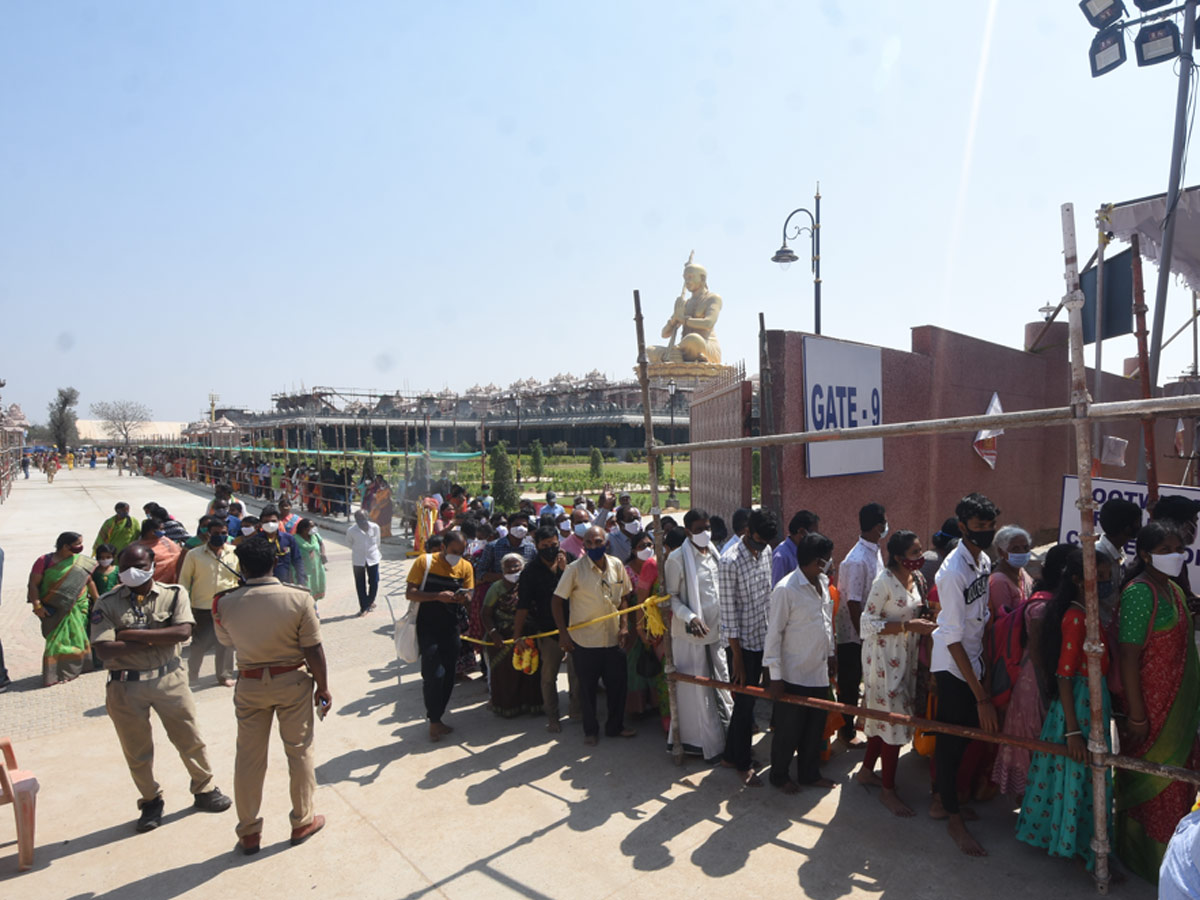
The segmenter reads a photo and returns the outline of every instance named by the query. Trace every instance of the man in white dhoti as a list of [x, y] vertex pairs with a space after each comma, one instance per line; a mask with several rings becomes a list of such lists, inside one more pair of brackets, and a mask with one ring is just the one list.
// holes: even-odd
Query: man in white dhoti
[[[710, 547], [711, 537], [708, 512], [691, 508], [684, 517], [684, 527], [690, 538], [666, 559], [664, 583], [671, 600], [672, 620], [672, 644], [675, 667], [680, 673], [728, 681], [728, 666], [720, 647], [720, 614], [717, 548]], [[728, 692], [686, 683], [676, 685], [679, 736], [685, 752], [715, 763], [722, 755], [726, 742], [726, 730], [732, 710], [732, 701]]]

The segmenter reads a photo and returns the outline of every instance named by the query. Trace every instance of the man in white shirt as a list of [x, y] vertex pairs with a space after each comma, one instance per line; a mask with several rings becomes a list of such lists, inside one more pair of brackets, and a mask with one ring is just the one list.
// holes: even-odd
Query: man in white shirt
[[355, 524], [350, 526], [347, 531], [347, 538], [350, 545], [354, 577], [360, 608], [360, 617], [374, 610], [379, 580], [379, 564], [382, 558], [380, 545], [381, 537], [380, 527], [375, 523], [370, 521], [366, 513], [359, 509], [353, 513]]
[[[711, 544], [708, 512], [693, 508], [686, 513], [683, 522], [690, 539], [667, 557], [664, 567], [664, 586], [671, 599], [673, 656], [676, 670], [684, 674], [706, 677], [725, 682], [729, 681], [727, 663], [720, 647], [719, 569], [716, 550]], [[677, 686], [678, 733], [685, 752], [699, 755], [707, 761], [718, 762], [726, 743], [725, 725], [732, 715], [732, 701], [728, 692], [680, 682]]]
[[[774, 701], [770, 783], [789, 795], [796, 793], [801, 785], [832, 787], [834, 782], [822, 776], [819, 767], [827, 713], [823, 710], [780, 701], [784, 694], [829, 699], [829, 681], [835, 658], [832, 622], [832, 605], [827, 578], [834, 546], [832, 540], [815, 531], [804, 537], [797, 549], [797, 567], [773, 589], [768, 614], [768, 628], [762, 660], [770, 675], [769, 693]], [[789, 777], [792, 759], [797, 759], [798, 775], [796, 782]]]
[[[982, 728], [989, 732], [998, 732], [998, 718], [990, 696], [981, 681], [984, 671], [984, 634], [989, 618], [988, 584], [991, 564], [985, 552], [994, 539], [998, 510], [989, 498], [975, 492], [961, 499], [955, 509], [963, 539], [945, 560], [935, 579], [941, 608], [932, 640], [931, 669], [936, 679], [938, 702], [936, 719], [951, 724]], [[956, 784], [959, 768], [970, 739], [939, 733], [935, 748], [936, 792], [930, 811], [931, 818], [948, 818], [948, 831], [960, 850], [969, 857], [988, 855], [967, 829], [959, 807]]]
[[[858, 706], [862, 676], [862, 654], [859, 621], [864, 604], [876, 577], [884, 566], [878, 543], [889, 533], [885, 508], [880, 503], [869, 503], [859, 510], [860, 538], [841, 563], [838, 573], [838, 589], [841, 600], [835, 629], [837, 645], [837, 678], [839, 702], [852, 706]], [[851, 717], [844, 717], [844, 723], [838, 734], [847, 745], [855, 745], [856, 730]]]

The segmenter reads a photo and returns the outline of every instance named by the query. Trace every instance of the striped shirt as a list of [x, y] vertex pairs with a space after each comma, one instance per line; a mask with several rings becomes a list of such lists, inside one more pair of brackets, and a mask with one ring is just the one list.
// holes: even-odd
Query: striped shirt
[[721, 630], [725, 639], [737, 639], [743, 649], [758, 651], [763, 650], [767, 629], [767, 616], [772, 588], [771, 579], [772, 556], [764, 549], [756, 558], [741, 540], [721, 556], [719, 563], [719, 588], [721, 615]]

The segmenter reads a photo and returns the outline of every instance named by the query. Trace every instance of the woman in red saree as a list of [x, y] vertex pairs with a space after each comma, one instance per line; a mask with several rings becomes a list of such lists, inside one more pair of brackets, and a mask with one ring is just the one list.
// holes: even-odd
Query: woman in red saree
[[33, 611], [41, 621], [41, 630], [45, 643], [43, 658], [43, 684], [47, 686], [72, 680], [82, 674], [85, 659], [91, 654], [88, 636], [88, 601], [98, 597], [91, 575], [97, 565], [96, 560], [83, 555], [83, 539], [77, 532], [63, 532], [57, 539], [55, 552], [39, 557], [30, 574], [27, 596]]
[[380, 527], [381, 538], [392, 537], [391, 525], [394, 512], [394, 506], [392, 498], [392, 491], [382, 475], [376, 475], [366, 494], [366, 504], [369, 518]]
[[[1137, 566], [1122, 592], [1118, 614], [1123, 703], [1128, 718], [1120, 744], [1131, 756], [1166, 765], [1195, 768], [1200, 764], [1197, 728], [1200, 723], [1200, 671], [1191, 616], [1180, 588], [1171, 579], [1179, 574], [1186, 557], [1184, 543], [1178, 531], [1160, 521], [1151, 521], [1137, 534]], [[1194, 785], [1118, 768], [1115, 780], [1116, 808], [1116, 852], [1123, 863], [1147, 880], [1155, 884], [1166, 848], [1180, 819], [1189, 812], [1197, 795]]]

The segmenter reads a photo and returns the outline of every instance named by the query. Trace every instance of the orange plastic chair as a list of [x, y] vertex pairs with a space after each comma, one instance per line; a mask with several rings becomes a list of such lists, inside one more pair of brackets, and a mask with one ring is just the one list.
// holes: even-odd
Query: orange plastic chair
[[0, 762], [0, 805], [13, 803], [18, 842], [18, 870], [24, 871], [32, 868], [34, 857], [36, 796], [40, 786], [32, 772], [19, 770], [10, 739], [0, 737], [0, 751], [4, 757]]

